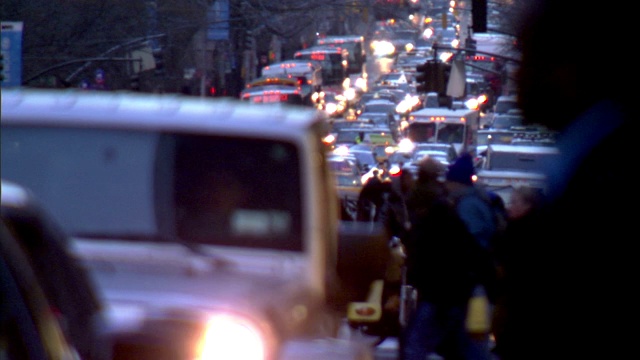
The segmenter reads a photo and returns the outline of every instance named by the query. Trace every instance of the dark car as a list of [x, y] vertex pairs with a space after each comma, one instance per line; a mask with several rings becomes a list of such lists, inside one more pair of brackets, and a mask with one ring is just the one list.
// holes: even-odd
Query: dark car
[[105, 320], [103, 314], [103, 307], [98, 295], [97, 290], [88, 273], [71, 254], [67, 236], [48, 213], [39, 204], [32, 193], [20, 185], [2, 180], [1, 207], [2, 222], [24, 252], [33, 269], [33, 273], [46, 298], [52, 312], [60, 323], [64, 336], [83, 360], [106, 360], [111, 358], [109, 344], [105, 330]]
[[53, 309], [29, 261], [28, 257], [21, 248], [19, 241], [13, 236], [4, 222], [0, 222], [0, 355], [2, 359], [15, 360], [46, 360], [65, 359], [72, 360], [77, 359], [77, 353], [73, 347], [66, 339], [60, 322], [56, 317]]

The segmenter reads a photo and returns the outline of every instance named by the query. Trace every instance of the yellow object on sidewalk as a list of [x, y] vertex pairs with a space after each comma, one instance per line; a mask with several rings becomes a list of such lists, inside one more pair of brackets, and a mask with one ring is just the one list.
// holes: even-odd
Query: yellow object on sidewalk
[[491, 307], [483, 289], [476, 289], [473, 296], [469, 300], [467, 317], [466, 320], [466, 328], [469, 333], [486, 333], [490, 332], [491, 326]]

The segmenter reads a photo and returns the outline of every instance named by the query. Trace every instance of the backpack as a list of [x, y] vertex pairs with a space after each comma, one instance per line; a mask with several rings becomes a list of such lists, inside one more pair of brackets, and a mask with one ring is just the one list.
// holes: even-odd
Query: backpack
[[488, 248], [491, 252], [496, 238], [502, 235], [506, 229], [507, 223], [506, 208], [503, 200], [499, 195], [494, 192], [487, 191], [482, 188], [474, 187], [473, 191], [467, 191], [453, 196], [453, 203], [460, 216], [467, 225], [472, 233], [474, 232], [472, 228], [475, 225], [468, 222], [469, 218], [465, 216], [465, 209], [459, 207], [462, 202], [466, 200], [472, 202], [476, 202], [480, 201], [486, 205], [486, 209], [490, 210], [491, 226], [491, 235], [484, 234], [486, 238], [478, 239], [483, 247]]

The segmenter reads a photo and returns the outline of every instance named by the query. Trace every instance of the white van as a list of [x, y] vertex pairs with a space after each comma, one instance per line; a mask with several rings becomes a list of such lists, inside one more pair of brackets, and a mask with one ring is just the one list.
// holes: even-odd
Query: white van
[[373, 359], [372, 348], [359, 342], [336, 338], [348, 303], [366, 292], [372, 280], [383, 277], [388, 251], [388, 237], [357, 228], [339, 223], [338, 196], [322, 138], [328, 131], [326, 114], [306, 107], [266, 104], [256, 106], [231, 98], [199, 98], [176, 95], [63, 90], [2, 89], [1, 171], [3, 178], [29, 187], [71, 237], [71, 249], [91, 274], [108, 309], [108, 331], [113, 337], [115, 358], [194, 359], [207, 352], [211, 359], [231, 354], [244, 359]]

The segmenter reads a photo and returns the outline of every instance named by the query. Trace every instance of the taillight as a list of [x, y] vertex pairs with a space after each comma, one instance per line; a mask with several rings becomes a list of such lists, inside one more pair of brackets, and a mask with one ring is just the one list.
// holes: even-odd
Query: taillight
[[398, 177], [402, 174], [403, 170], [399, 167], [395, 166], [392, 166], [388, 171], [390, 176], [393, 177]]

